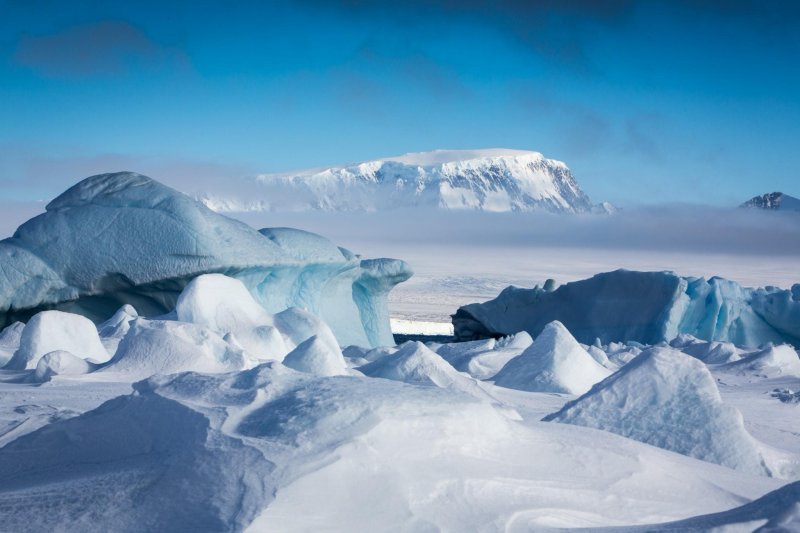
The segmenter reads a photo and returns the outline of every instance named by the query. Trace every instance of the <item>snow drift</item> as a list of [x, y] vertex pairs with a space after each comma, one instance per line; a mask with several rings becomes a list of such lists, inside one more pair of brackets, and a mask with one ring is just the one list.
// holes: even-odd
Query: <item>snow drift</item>
[[97, 321], [108, 319], [122, 304], [130, 304], [144, 316], [157, 316], [172, 310], [183, 287], [199, 274], [218, 272], [241, 280], [259, 304], [272, 313], [294, 306], [304, 308], [328, 321], [342, 344], [382, 345], [392, 343], [385, 298], [390, 288], [412, 275], [406, 263], [390, 259], [364, 260], [320, 237], [303, 231], [277, 228], [257, 231], [244, 224], [214, 213], [202, 204], [147, 177], [135, 173], [123, 172], [93, 176], [80, 182], [47, 205], [46, 212], [21, 225], [12, 237], [0, 242], [0, 323], [8, 324], [17, 319], [26, 320], [43, 308], [77, 312]]
[[510, 360], [493, 378], [494, 383], [499, 386], [526, 391], [562, 393], [567, 394], [582, 394], [589, 390], [593, 385], [607, 377], [611, 372], [600, 364], [585, 350], [577, 342], [567, 329], [559, 322], [555, 321], [547, 325], [531, 346], [518, 356]]
[[738, 346], [757, 347], [769, 342], [779, 343], [788, 342], [800, 347], [800, 284], [795, 284], [790, 291], [773, 287], [745, 288], [732, 281], [716, 277], [707, 280], [703, 278], [681, 277], [669, 272], [642, 272], [618, 270], [596, 275], [588, 279], [565, 284], [551, 291], [536, 287], [532, 289], [508, 287], [495, 300], [462, 306], [452, 318], [456, 338], [464, 340], [505, 335], [524, 330], [535, 336], [550, 322], [558, 319], [583, 344], [592, 344], [598, 339], [604, 344], [629, 340], [651, 345], [672, 340], [680, 334], [691, 334], [699, 339], [730, 342]]
[[547, 416], [543, 420], [579, 425], [608, 431], [679, 453], [757, 475], [772, 475], [761, 452], [761, 446], [745, 429], [741, 414], [734, 408], [723, 403], [713, 377], [701, 361], [670, 348], [650, 348], [579, 398], [567, 404], [559, 411]]

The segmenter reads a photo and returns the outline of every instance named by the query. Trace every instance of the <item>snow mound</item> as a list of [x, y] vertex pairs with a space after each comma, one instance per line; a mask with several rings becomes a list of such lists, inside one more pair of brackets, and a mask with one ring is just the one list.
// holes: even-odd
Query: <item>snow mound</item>
[[251, 355], [260, 360], [282, 360], [289, 350], [282, 337], [274, 326], [273, 318], [252, 296], [242, 281], [220, 274], [205, 274], [197, 277], [188, 284], [181, 293], [176, 304], [176, 316], [179, 321], [191, 323], [208, 328], [217, 332], [221, 335], [232, 334], [239, 345]]
[[312, 337], [317, 337], [317, 341], [325, 345], [327, 351], [334, 353], [342, 353], [337, 340], [330, 327], [323, 321], [313, 314], [300, 308], [292, 307], [274, 315], [274, 325], [283, 336], [289, 346], [293, 349]]
[[324, 341], [315, 335], [304, 341], [299, 345], [283, 359], [283, 364], [289, 367], [299, 371], [325, 377], [325, 376], [347, 375], [347, 365], [341, 351], [336, 347], [335, 351], [331, 349], [330, 343]]
[[242, 351], [224, 340], [212, 330], [190, 323], [160, 320], [149, 320], [140, 318], [133, 321], [129, 331], [120, 343], [115, 356], [99, 372], [111, 372], [124, 375], [125, 379], [130, 380], [146, 378], [156, 374], [168, 374], [187, 371], [218, 373], [244, 369], [247, 365], [247, 359]]
[[219, 193], [204, 191], [203, 200], [212, 209], [223, 211], [379, 211], [391, 209], [418, 207], [452, 210], [478, 210], [498, 212], [517, 211], [541, 211], [575, 213], [609, 212], [614, 208], [609, 205], [593, 206], [565, 163], [544, 158], [539, 152], [499, 149], [482, 150], [441, 150], [390, 157], [338, 167], [312, 169], [280, 174], [265, 174], [258, 176], [246, 194], [237, 196], [227, 191]]
[[241, 280], [258, 303], [271, 313], [293, 306], [306, 308], [329, 322], [342, 344], [382, 345], [392, 342], [386, 300], [390, 288], [412, 275], [406, 263], [393, 259], [363, 260], [352, 254], [344, 253], [323, 237], [285, 228], [258, 231], [238, 221], [219, 215], [191, 198], [140, 174], [122, 172], [93, 176], [81, 181], [47, 205], [46, 212], [22, 224], [12, 237], [0, 243], [0, 326], [19, 320], [25, 321], [41, 309], [55, 309], [79, 313], [98, 322], [108, 319], [122, 304], [131, 304], [144, 317], [160, 316], [173, 310], [183, 288], [199, 274], [223, 273]]
[[787, 376], [800, 378], [800, 358], [792, 346], [786, 345], [772, 346], [720, 367], [719, 370], [751, 375], [755, 374], [768, 377]]
[[26, 324], [20, 322], [16, 322], [0, 331], [0, 368], [4, 367], [18, 349], [20, 345], [22, 333]]
[[34, 380], [40, 382], [45, 382], [50, 380], [53, 376], [60, 375], [80, 375], [92, 372], [97, 366], [69, 352], [61, 350], [57, 350], [46, 354], [40, 358], [36, 366], [34, 376]]
[[677, 337], [670, 342], [670, 346], [699, 359], [707, 364], [723, 364], [740, 360], [743, 351], [738, 349], [734, 344], [728, 342], [708, 341], [702, 341], [690, 335], [682, 334]]
[[102, 363], [108, 361], [110, 357], [100, 340], [97, 329], [91, 321], [80, 315], [58, 311], [44, 311], [37, 314], [30, 320], [22, 331], [19, 348], [5, 367], [12, 370], [35, 369], [40, 358], [46, 354], [58, 350], [64, 350], [95, 363]]
[[566, 405], [559, 411], [547, 416], [544, 420], [584, 426], [608, 431], [675, 452], [757, 475], [771, 475], [761, 451], [761, 446], [745, 429], [742, 417], [738, 410], [723, 403], [713, 377], [701, 361], [670, 348], [650, 348], [584, 395]]
[[770, 342], [776, 343], [789, 342], [800, 347], [800, 284], [786, 291], [775, 287], [746, 288], [732, 281], [716, 277], [708, 279], [678, 276], [670, 272], [642, 272], [619, 270], [595, 275], [588, 279], [565, 284], [550, 292], [538, 287], [533, 289], [507, 288], [494, 300], [462, 306], [453, 317], [454, 335], [460, 340], [501, 336], [524, 330], [535, 336], [552, 320], [561, 321], [579, 341], [588, 345], [599, 339], [601, 343], [634, 341], [651, 345], [669, 341], [681, 334], [688, 334], [703, 340], [729, 342], [741, 347], [757, 347]]
[[473, 377], [482, 380], [489, 379], [496, 375], [506, 363], [520, 354], [534, 342], [527, 332], [521, 332], [497, 340], [493, 339], [444, 344], [438, 346], [434, 351], [447, 361], [459, 371], [467, 373]]
[[547, 325], [531, 346], [518, 356], [510, 360], [497, 374], [494, 378], [495, 385], [524, 391], [551, 392], [570, 394], [582, 394], [609, 375], [610, 371], [597, 363], [593, 357], [582, 348], [561, 322], [555, 321]]
[[419, 385], [436, 387], [463, 392], [489, 400], [489, 396], [480, 388], [475, 381], [457, 371], [441, 357], [420, 342], [416, 341], [410, 341], [403, 344], [395, 353], [358, 368], [360, 372], [369, 377], [386, 379]]

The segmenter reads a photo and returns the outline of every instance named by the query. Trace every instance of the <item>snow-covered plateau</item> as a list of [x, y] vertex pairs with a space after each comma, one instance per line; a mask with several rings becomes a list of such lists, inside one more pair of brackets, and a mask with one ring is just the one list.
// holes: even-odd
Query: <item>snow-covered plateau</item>
[[276, 174], [261, 174], [251, 183], [238, 185], [247, 191], [237, 193], [231, 190], [199, 193], [200, 198], [211, 209], [221, 212], [265, 211], [382, 211], [403, 208], [421, 207], [451, 210], [474, 210], [496, 212], [519, 211], [540, 211], [574, 213], [611, 213], [616, 209], [606, 202], [594, 206], [580, 187], [567, 166], [562, 162], [546, 158], [538, 152], [506, 149], [486, 149], [482, 150], [439, 150], [428, 152], [412, 153], [342, 166]]
[[[396, 346], [390, 332], [387, 294], [412, 273], [402, 260], [362, 259], [316, 234], [285, 228], [253, 230], [141, 175], [122, 173], [89, 177], [49, 204], [46, 213], [22, 225], [13, 238], [0, 242], [0, 294], [7, 326], [0, 333], [0, 531], [136, 532], [301, 531], [551, 531], [577, 528], [616, 531], [796, 531], [800, 529], [800, 363], [795, 346], [799, 289], [745, 289], [730, 280], [681, 277], [673, 274], [620, 271], [572, 284], [511, 290], [481, 307], [486, 324], [503, 324], [480, 339], [455, 343], [410, 341]], [[428, 322], [425, 333], [447, 332]]]

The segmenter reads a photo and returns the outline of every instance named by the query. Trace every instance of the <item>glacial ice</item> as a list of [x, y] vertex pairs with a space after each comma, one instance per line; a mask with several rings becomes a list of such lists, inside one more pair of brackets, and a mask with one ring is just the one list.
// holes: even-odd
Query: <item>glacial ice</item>
[[44, 308], [77, 312], [97, 321], [107, 320], [122, 304], [131, 304], [142, 316], [156, 317], [172, 310], [183, 287], [201, 273], [223, 273], [242, 281], [258, 303], [272, 314], [293, 306], [305, 308], [329, 323], [341, 345], [357, 344], [375, 346], [392, 343], [386, 300], [388, 290], [412, 274], [403, 261], [388, 259], [362, 260], [358, 256], [341, 251], [324, 238], [303, 231], [284, 228], [257, 231], [244, 224], [215, 213], [198, 202], [151, 179], [135, 173], [123, 172], [93, 176], [80, 182], [47, 205], [46, 212], [21, 225], [12, 238], [0, 241], [0, 323], [9, 324], [17, 319], [26, 320]]
[[598, 363], [587, 351], [582, 348], [561, 322], [554, 321], [546, 326], [530, 347], [508, 362], [493, 378], [495, 385], [524, 391], [551, 392], [569, 394], [583, 394], [595, 384], [610, 375], [610, 371]]
[[646, 351], [582, 396], [567, 404], [557, 412], [546, 416], [543, 420], [579, 425], [608, 431], [679, 453], [757, 475], [772, 474], [761, 449], [761, 445], [746, 431], [740, 411], [723, 403], [713, 377], [705, 365], [697, 359], [670, 348], [656, 347]]
[[669, 272], [642, 272], [619, 270], [563, 285], [550, 292], [540, 288], [528, 289], [508, 287], [494, 300], [462, 306], [453, 317], [455, 336], [462, 340], [506, 335], [524, 330], [535, 336], [551, 321], [560, 320], [581, 343], [592, 344], [598, 338], [602, 343], [634, 341], [649, 345], [669, 341], [681, 334], [689, 334], [703, 340], [730, 342], [738, 346], [755, 348], [769, 342], [778, 343], [788, 342], [800, 347], [800, 284], [788, 291], [773, 287], [745, 288], [732, 281], [716, 277], [707, 280], [703, 278], [681, 277]]

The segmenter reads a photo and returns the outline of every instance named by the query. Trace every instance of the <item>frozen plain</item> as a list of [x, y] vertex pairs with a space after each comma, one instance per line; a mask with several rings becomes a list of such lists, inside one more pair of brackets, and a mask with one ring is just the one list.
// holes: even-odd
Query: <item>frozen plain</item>
[[[573, 423], [542, 422], [574, 400], [592, 406], [592, 390], [580, 401], [586, 383], [572, 394], [499, 387], [492, 378], [529, 349], [552, 355], [569, 345], [569, 355], [616, 372], [648, 348], [634, 345], [580, 346], [566, 332], [532, 346], [530, 336], [452, 346], [410, 344], [397, 348], [332, 347], [325, 324], [291, 318], [282, 321], [257, 310], [225, 280], [213, 279], [185, 290], [174, 316], [150, 321], [124, 310], [96, 333], [111, 359], [104, 368], [82, 367], [65, 355], [42, 357], [29, 370], [2, 370], [0, 477], [0, 530], [135, 531], [158, 529], [205, 531], [384, 531], [525, 531], [583, 527], [659, 529], [664, 522], [690, 519], [673, 527], [701, 531], [713, 526], [748, 531], [765, 525], [789, 532], [797, 527], [797, 466], [800, 462], [800, 404], [793, 400], [800, 378], [795, 357], [713, 345], [684, 338], [659, 384], [655, 399], [637, 406], [643, 427], [668, 404], [676, 415], [697, 410], [697, 396], [676, 394], [683, 383], [696, 383], [730, 415], [718, 440], [748, 451], [723, 467], [702, 423], [690, 428], [679, 454], [666, 439], [641, 442], [643, 436], [611, 421], [602, 430]], [[383, 236], [383, 241], [344, 242], [329, 224], [327, 236], [368, 255], [407, 257], [424, 279], [416, 294], [428, 293], [437, 306], [429, 318], [437, 319], [456, 310], [443, 298], [477, 301], [475, 289], [492, 298], [509, 280], [530, 286], [553, 276], [563, 281], [618, 267], [668, 269], [687, 274], [723, 274], [743, 283], [789, 285], [796, 258], [791, 254], [716, 253], [717, 260], [693, 250], [655, 252], [520, 246], [487, 247], [486, 242], [434, 244]], [[253, 333], [261, 323], [280, 326], [283, 349]], [[552, 373], [558, 382], [573, 381], [570, 363], [534, 369], [535, 373]], [[420, 317], [413, 290], [404, 295], [408, 319]], [[247, 355], [261, 349], [275, 351], [274, 362]], [[617, 263], [627, 255], [630, 261], [652, 261], [654, 265]], [[164, 367], [177, 374], [147, 378]], [[755, 356], [758, 365], [735, 364]], [[0, 344], [14, 349], [14, 337]], [[85, 351], [98, 344], [87, 337]]]

